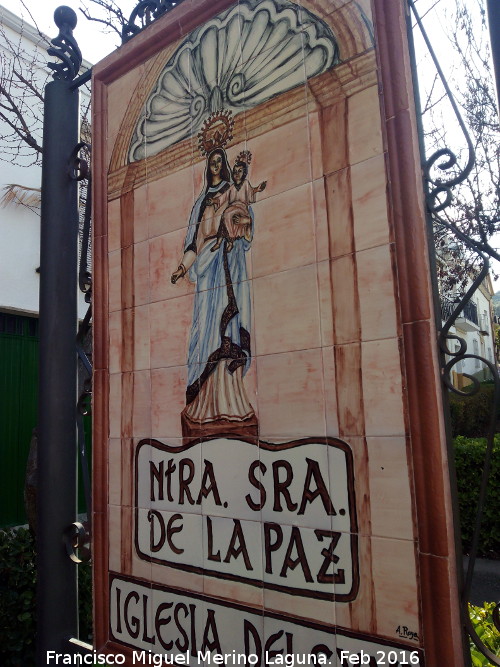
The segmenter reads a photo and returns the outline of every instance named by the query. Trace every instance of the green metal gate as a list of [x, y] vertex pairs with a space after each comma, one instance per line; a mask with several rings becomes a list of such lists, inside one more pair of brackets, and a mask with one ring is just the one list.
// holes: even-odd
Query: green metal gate
[[32, 432], [37, 423], [38, 345], [38, 318], [0, 313], [0, 527], [12, 526], [26, 523], [23, 494], [26, 465]]

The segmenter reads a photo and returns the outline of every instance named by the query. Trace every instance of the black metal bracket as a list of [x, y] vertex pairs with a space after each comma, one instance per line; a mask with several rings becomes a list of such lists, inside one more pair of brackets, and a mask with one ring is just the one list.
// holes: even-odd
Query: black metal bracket
[[90, 533], [86, 525], [79, 522], [73, 522], [64, 532], [63, 538], [68, 556], [74, 563], [79, 564], [89, 561], [91, 557], [90, 544]]

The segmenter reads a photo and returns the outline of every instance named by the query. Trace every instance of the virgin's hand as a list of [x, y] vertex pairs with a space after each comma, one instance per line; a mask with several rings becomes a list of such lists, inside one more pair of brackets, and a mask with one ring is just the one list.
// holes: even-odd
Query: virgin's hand
[[172, 273], [171, 280], [172, 284], [174, 284], [175, 285], [179, 278], [183, 277], [183, 273], [182, 269], [178, 268], [175, 272]]

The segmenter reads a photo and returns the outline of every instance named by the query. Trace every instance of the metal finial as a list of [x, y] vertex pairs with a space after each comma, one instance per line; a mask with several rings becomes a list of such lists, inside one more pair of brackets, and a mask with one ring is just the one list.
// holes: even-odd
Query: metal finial
[[74, 30], [77, 24], [77, 15], [74, 10], [70, 7], [66, 6], [59, 6], [54, 12], [54, 20], [57, 26], [60, 30], [66, 25], [71, 29], [69, 30]]
[[57, 48], [49, 47], [48, 50], [49, 55], [60, 59], [62, 63], [48, 63], [49, 68], [53, 70], [53, 79], [72, 81], [77, 75], [82, 62], [82, 56], [77, 43], [73, 35], [73, 31], [77, 24], [77, 16], [72, 8], [65, 6], [59, 6], [54, 13], [54, 20], [59, 30], [59, 35], [50, 42]]

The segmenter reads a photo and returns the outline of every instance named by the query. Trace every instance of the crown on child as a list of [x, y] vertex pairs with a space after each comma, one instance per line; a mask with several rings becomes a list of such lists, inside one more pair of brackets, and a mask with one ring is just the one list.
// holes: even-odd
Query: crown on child
[[249, 165], [252, 159], [252, 155], [250, 151], [248, 150], [242, 150], [238, 155], [235, 160], [235, 164], [239, 162], [241, 162], [245, 163]]
[[199, 149], [203, 156], [208, 156], [213, 150], [224, 147], [233, 137], [234, 120], [232, 116], [232, 112], [228, 110], [220, 110], [211, 114], [205, 121], [198, 135], [199, 143]]

